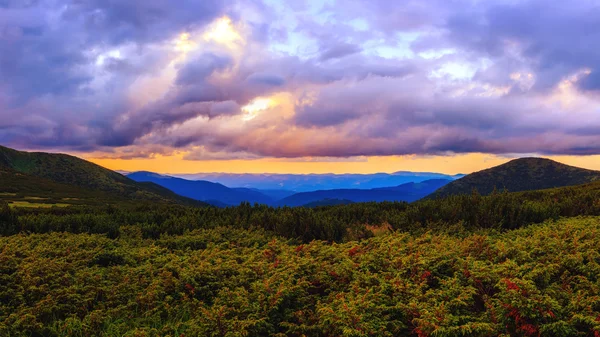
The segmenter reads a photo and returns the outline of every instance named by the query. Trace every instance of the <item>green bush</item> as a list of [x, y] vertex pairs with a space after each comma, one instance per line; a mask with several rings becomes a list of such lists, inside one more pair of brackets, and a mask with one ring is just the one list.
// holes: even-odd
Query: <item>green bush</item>
[[[475, 233], [421, 234], [394, 233], [341, 244], [318, 241], [302, 244], [274, 235], [269, 231], [223, 227], [192, 231], [182, 235], [163, 235], [158, 239], [143, 239], [136, 235], [111, 239], [103, 235], [62, 233], [17, 235], [0, 238], [0, 336], [378, 336], [594, 336], [600, 333], [600, 218], [571, 218], [511, 231], [479, 230]], [[206, 242], [204, 249], [194, 249], [195, 242]]]

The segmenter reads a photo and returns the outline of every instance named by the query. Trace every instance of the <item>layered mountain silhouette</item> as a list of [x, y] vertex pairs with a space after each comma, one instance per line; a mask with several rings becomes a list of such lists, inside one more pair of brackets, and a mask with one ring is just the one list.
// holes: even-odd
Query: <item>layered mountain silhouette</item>
[[229, 188], [221, 184], [205, 181], [194, 181], [143, 171], [130, 173], [127, 177], [139, 182], [151, 182], [164, 187], [180, 195], [210, 203], [217, 206], [234, 205], [238, 205], [243, 202], [266, 204], [272, 204], [275, 199], [256, 190], [245, 188]]
[[452, 182], [434, 192], [430, 197], [443, 197], [451, 195], [466, 194], [470, 193], [474, 190], [483, 195], [487, 195], [496, 190], [501, 191], [505, 190], [512, 192], [546, 189], [558, 187], [578, 185], [600, 180], [600, 171], [596, 171], [584, 169], [563, 164], [552, 160], [540, 158], [520, 158], [492, 168], [473, 173]]
[[395, 201], [402, 201], [411, 202], [422, 198], [432, 193], [441, 187], [447, 185], [452, 180], [444, 179], [434, 179], [416, 183], [412, 182], [393, 187], [378, 188], [372, 189], [345, 189], [323, 190], [298, 193], [278, 201], [278, 205], [283, 206], [300, 206], [318, 204], [325, 200], [343, 200], [347, 202], [372, 202]]
[[200, 204], [196, 201], [181, 196], [161, 186], [151, 183], [139, 183], [120, 174], [79, 158], [70, 155], [35, 152], [24, 152], [0, 146], [0, 182], [1, 192], [27, 194], [35, 197], [41, 194], [48, 197], [60, 198], [82, 196], [107, 200], [116, 199], [159, 201], [188, 204]]
[[153, 182], [181, 195], [210, 203], [216, 206], [238, 205], [242, 202], [256, 203], [274, 206], [309, 206], [309, 207], [342, 203], [363, 202], [398, 201], [413, 201], [423, 198], [442, 186], [447, 184], [452, 180], [444, 179], [434, 179], [416, 183], [412, 182], [392, 187], [369, 189], [335, 189], [296, 193], [288, 191], [269, 190], [265, 191], [245, 188], [230, 188], [220, 184], [207, 181], [194, 181], [148, 172], [135, 172], [127, 176], [136, 181]]
[[220, 173], [204, 173], [177, 175], [177, 177], [189, 180], [199, 180], [215, 182], [230, 187], [240, 187], [257, 189], [262, 192], [283, 190], [297, 192], [309, 192], [319, 190], [344, 189], [369, 189], [396, 186], [412, 182], [420, 182], [433, 179], [445, 179], [454, 180], [465, 176], [461, 174], [451, 175], [429, 172], [414, 172], [400, 171], [393, 173], [353, 174], [242, 174]]
[[[436, 197], [471, 193], [474, 189], [484, 196], [496, 190], [515, 192], [546, 189], [600, 182], [600, 172], [579, 168], [540, 158], [526, 158], [516, 159], [502, 165], [467, 175], [457, 180], [447, 179], [431, 179], [401, 184], [392, 187], [366, 188], [323, 189], [298, 193], [283, 189], [232, 188], [216, 182], [189, 180], [162, 175], [150, 172], [135, 172], [125, 176], [92, 163], [69, 155], [19, 151], [0, 146], [0, 194], [20, 196], [24, 201], [28, 198], [43, 198], [55, 200], [78, 199], [92, 200], [98, 203], [132, 200], [152, 201], [198, 205], [210, 204], [221, 207], [238, 205], [243, 202], [264, 204], [274, 206], [302, 206], [311, 207], [362, 202], [401, 201], [412, 202], [427, 196]], [[393, 175], [370, 177], [369, 184], [379, 184], [390, 179]], [[347, 185], [350, 175], [345, 175], [340, 181]], [[317, 180], [306, 178], [312, 184], [324, 177], [319, 176]], [[275, 182], [283, 178], [277, 176]], [[266, 186], [277, 186], [270, 183]], [[420, 174], [429, 176], [436, 174]]]

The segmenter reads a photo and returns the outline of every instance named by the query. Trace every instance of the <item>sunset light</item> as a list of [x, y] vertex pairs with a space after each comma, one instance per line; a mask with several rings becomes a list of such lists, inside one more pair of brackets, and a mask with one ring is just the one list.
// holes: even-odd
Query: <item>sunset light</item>
[[247, 121], [254, 119], [260, 112], [268, 109], [276, 103], [272, 99], [266, 98], [257, 98], [253, 100], [247, 105], [242, 107], [241, 110], [246, 113], [243, 117], [244, 120]]
[[[517, 156], [541, 156], [600, 170], [600, 144], [595, 131], [600, 125], [600, 58], [595, 43], [596, 6], [585, 0], [546, 6], [535, 0], [442, 2], [430, 0], [402, 2], [374, 0], [287, 3], [278, 0], [188, 1], [176, 4], [153, 0], [80, 3], [72, 6], [65, 0], [19, 6], [10, 1], [0, 10], [8, 20], [0, 20], [0, 144], [21, 148], [73, 153], [115, 169], [158, 165], [167, 173], [183, 166], [189, 171], [234, 170], [227, 162], [237, 160], [236, 169], [269, 172], [393, 172], [417, 168], [409, 163], [435, 163], [436, 171], [467, 173]], [[361, 157], [360, 164], [338, 164]], [[170, 167], [169, 160], [179, 163]]]
[[188, 33], [183, 33], [179, 35], [179, 36], [176, 40], [175, 45], [175, 49], [180, 52], [185, 53], [187, 53], [191, 51], [197, 47], [197, 44], [192, 40], [191, 39], [191, 35]]
[[244, 41], [240, 35], [233, 26], [230, 18], [226, 17], [223, 17], [218, 19], [209, 26], [206, 32], [202, 37], [207, 41], [213, 41], [227, 45], [233, 45], [234, 43]]
[[183, 0], [0, 0], [0, 336], [162, 336], [371, 337], [600, 336], [600, 0]]

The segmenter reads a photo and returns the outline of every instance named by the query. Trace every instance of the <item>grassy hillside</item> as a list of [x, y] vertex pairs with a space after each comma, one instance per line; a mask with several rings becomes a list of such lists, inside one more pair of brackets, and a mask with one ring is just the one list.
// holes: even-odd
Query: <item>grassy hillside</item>
[[74, 200], [84, 198], [91, 200], [97, 198], [108, 200], [116, 198], [130, 200], [141, 200], [167, 202], [175, 202], [189, 204], [196, 204], [192, 200], [179, 196], [165, 188], [151, 183], [138, 183], [120, 174], [84, 160], [69, 155], [18, 151], [0, 146], [0, 193], [15, 193], [22, 196], [61, 199], [70, 198]]
[[536, 158], [520, 158], [496, 167], [473, 173], [452, 182], [434, 192], [431, 196], [444, 196], [464, 194], [468, 194], [475, 190], [484, 195], [492, 193], [495, 189], [513, 192], [545, 189], [566, 186], [580, 185], [600, 179], [600, 172], [584, 169], [563, 164], [548, 159]]

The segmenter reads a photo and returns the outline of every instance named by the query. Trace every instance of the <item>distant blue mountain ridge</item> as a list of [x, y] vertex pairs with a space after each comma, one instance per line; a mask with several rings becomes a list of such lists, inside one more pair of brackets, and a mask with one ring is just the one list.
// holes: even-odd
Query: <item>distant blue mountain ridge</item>
[[432, 193], [451, 182], [451, 180], [445, 179], [431, 179], [420, 182], [412, 182], [393, 187], [389, 187], [369, 189], [346, 189], [322, 190], [298, 193], [278, 201], [277, 206], [302, 206], [325, 200], [349, 200], [353, 202], [373, 202], [396, 201], [403, 201], [412, 202], [420, 199]]
[[[238, 175], [245, 178], [236, 178], [239, 182], [243, 180], [249, 182], [251, 177], [256, 177], [252, 186], [265, 186], [265, 189], [242, 187], [228, 187], [221, 183], [202, 180], [191, 180], [144, 171], [126, 174], [130, 178], [139, 182], [152, 182], [162, 186], [180, 195], [212, 204], [221, 207], [238, 205], [243, 202], [263, 204], [273, 206], [314, 206], [341, 203], [380, 201], [404, 201], [411, 202], [422, 198], [430, 194], [458, 177], [432, 173], [403, 173], [397, 174], [355, 175], [344, 175], [340, 178], [336, 175], [306, 175], [303, 183], [300, 175], [276, 175], [270, 183], [267, 178], [274, 175]], [[300, 192], [291, 190], [271, 188], [284, 181], [284, 186], [292, 186], [300, 189]], [[387, 181], [393, 182], [404, 181], [400, 184], [373, 188], [365, 188], [365, 186], [378, 186]], [[346, 186], [359, 186], [362, 188], [330, 188], [337, 185]], [[327, 176], [336, 182], [327, 183]], [[324, 186], [317, 186], [322, 180]], [[406, 182], [406, 178], [416, 180]], [[315, 186], [313, 190], [309, 190], [310, 186]], [[355, 179], [353, 184], [352, 177]]]
[[414, 182], [420, 182], [433, 179], [442, 179], [455, 180], [463, 177], [465, 174], [451, 175], [429, 172], [415, 172], [399, 171], [401, 172], [389, 173], [361, 174], [240, 174], [218, 173], [203, 173], [175, 175], [180, 178], [191, 180], [204, 180], [219, 183], [229, 187], [235, 187], [252, 188], [262, 190], [285, 190], [297, 192], [307, 192], [319, 190], [342, 189], [369, 189], [396, 186], [407, 183]]

